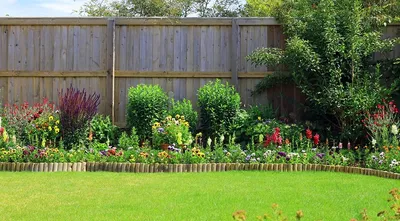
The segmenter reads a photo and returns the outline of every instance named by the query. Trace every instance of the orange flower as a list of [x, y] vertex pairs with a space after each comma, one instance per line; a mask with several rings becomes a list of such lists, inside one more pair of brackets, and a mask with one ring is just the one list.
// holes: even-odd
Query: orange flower
[[288, 145], [290, 144], [289, 138], [288, 140], [286, 137], [285, 142], [285, 144]]

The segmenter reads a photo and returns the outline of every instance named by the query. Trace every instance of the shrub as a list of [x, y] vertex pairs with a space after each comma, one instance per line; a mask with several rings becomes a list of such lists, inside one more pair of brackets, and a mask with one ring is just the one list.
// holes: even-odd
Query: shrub
[[96, 115], [92, 120], [90, 125], [92, 138], [95, 142], [96, 141], [103, 143], [107, 143], [109, 145], [115, 145], [118, 141], [118, 128], [114, 125], [112, 123], [109, 117], [110, 116]]
[[4, 120], [3, 124], [5, 124], [10, 134], [15, 135], [18, 140], [22, 142], [29, 142], [29, 138], [26, 129], [31, 123], [36, 124], [34, 121], [38, 120], [42, 115], [49, 116], [57, 116], [56, 111], [53, 104], [49, 103], [48, 99], [44, 98], [42, 103], [37, 103], [31, 106], [26, 102], [20, 105], [15, 104], [13, 105], [5, 105], [4, 112], [3, 117], [4, 115]]
[[214, 82], [210, 82], [205, 85], [198, 90], [198, 100], [200, 108], [201, 126], [204, 135], [208, 136], [215, 137], [222, 134], [229, 134], [229, 128], [232, 123], [233, 119], [240, 107], [240, 96], [236, 91], [234, 87], [228, 85], [228, 83], [224, 84], [223, 85], [219, 79]]
[[88, 96], [85, 90], [81, 91], [72, 87], [72, 85], [66, 90], [65, 94], [62, 89], [59, 93], [60, 115], [60, 121], [62, 128], [62, 133], [63, 141], [65, 148], [69, 149], [78, 142], [84, 142], [87, 136], [90, 123], [92, 119], [96, 114], [100, 101], [99, 102], [100, 96], [95, 93]]
[[361, 120], [364, 111], [373, 108], [379, 101], [392, 93], [396, 85], [395, 83], [389, 88], [382, 84], [379, 65], [371, 65], [374, 53], [389, 51], [399, 42], [399, 38], [391, 39], [382, 39], [382, 29], [374, 26], [371, 22], [371, 16], [368, 10], [374, 11], [379, 14], [383, 12], [374, 6], [364, 8], [361, 0], [324, 0], [320, 1], [301, 0], [297, 1], [284, 1], [282, 5], [278, 19], [283, 25], [284, 33], [287, 37], [285, 49], [271, 48], [259, 49], [248, 57], [255, 65], [278, 65], [285, 66], [291, 74], [293, 80], [306, 96], [310, 103], [309, 107], [315, 112], [312, 116], [318, 115], [327, 120], [332, 127], [340, 134], [342, 139], [348, 139], [355, 141], [363, 136]]
[[139, 147], [139, 138], [138, 136], [135, 128], [132, 128], [131, 135], [129, 135], [125, 132], [124, 131], [118, 141], [118, 147], [127, 150], [125, 149], [131, 148], [135, 148]]
[[198, 118], [198, 114], [193, 108], [191, 101], [186, 99], [181, 100], [183, 101], [176, 101], [172, 100], [172, 107], [170, 111], [169, 109], [169, 115], [172, 116], [180, 115], [185, 117], [185, 120], [189, 122], [190, 127], [190, 131], [194, 134], [197, 128]]
[[129, 128], [135, 127], [140, 139], [144, 140], [150, 137], [152, 132], [152, 123], [160, 120], [164, 117], [167, 111], [168, 103], [168, 97], [166, 93], [157, 85], [147, 85], [141, 84], [136, 87], [130, 87], [128, 94], [127, 119], [127, 124]]

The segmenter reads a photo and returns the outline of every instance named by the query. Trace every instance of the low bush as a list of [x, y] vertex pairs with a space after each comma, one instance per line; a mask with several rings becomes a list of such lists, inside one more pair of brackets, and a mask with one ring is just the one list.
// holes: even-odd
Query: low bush
[[90, 139], [94, 141], [105, 143], [109, 145], [116, 145], [118, 141], [118, 128], [114, 125], [112, 123], [109, 116], [97, 115], [92, 119], [92, 120], [90, 124]]
[[65, 148], [70, 149], [78, 142], [86, 142], [89, 133], [89, 126], [92, 119], [97, 113], [97, 109], [100, 103], [100, 96], [95, 93], [88, 95], [85, 90], [81, 91], [72, 87], [72, 85], [64, 92], [62, 89], [59, 93], [60, 117], [60, 121], [62, 128], [62, 135], [63, 143]]
[[127, 126], [131, 128], [135, 127], [138, 135], [141, 140], [147, 139], [151, 136], [152, 132], [152, 123], [153, 123], [162, 119], [165, 117], [168, 107], [168, 97], [166, 93], [157, 85], [147, 85], [142, 84], [130, 88], [128, 94], [127, 119]]
[[227, 84], [229, 83], [223, 84], [219, 79], [213, 82], [209, 82], [198, 90], [198, 100], [200, 108], [201, 127], [202, 131], [206, 137], [215, 137], [222, 134], [228, 134], [230, 133], [229, 129], [232, 123], [235, 116], [240, 108], [240, 97], [234, 87]]
[[139, 146], [139, 138], [138, 136], [135, 128], [132, 128], [131, 133], [129, 136], [126, 132], [123, 132], [121, 136], [118, 141], [118, 147], [123, 149], [126, 150], [129, 148], [138, 148]]

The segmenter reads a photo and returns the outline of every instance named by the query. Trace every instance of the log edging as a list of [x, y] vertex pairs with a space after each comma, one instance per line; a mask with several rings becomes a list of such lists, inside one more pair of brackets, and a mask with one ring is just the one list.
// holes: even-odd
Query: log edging
[[392, 179], [400, 179], [400, 173], [396, 173], [368, 168], [364, 168], [348, 166], [332, 165], [306, 164], [260, 164], [238, 163], [217, 163], [195, 164], [166, 164], [124, 163], [118, 163], [114, 162], [110, 163], [100, 162], [88, 162], [66, 163], [12, 163], [0, 162], [0, 171], [19, 172], [98, 172], [103, 171], [112, 172], [135, 173], [180, 173], [193, 172], [197, 173], [210, 172], [241, 171], [267, 171], [290, 172], [313, 171], [317, 171], [336, 172], [358, 174], [370, 176], [374, 176]]

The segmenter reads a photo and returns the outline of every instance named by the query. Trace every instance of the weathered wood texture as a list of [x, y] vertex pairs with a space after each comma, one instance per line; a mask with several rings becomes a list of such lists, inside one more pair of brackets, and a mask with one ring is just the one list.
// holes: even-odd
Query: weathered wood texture
[[[193, 18], [181, 19], [159, 18], [115, 18], [113, 22], [100, 18], [0, 18], [0, 95], [3, 103], [21, 103], [26, 101], [32, 104], [40, 101], [45, 97], [57, 103], [58, 91], [71, 85], [92, 92], [100, 93], [101, 97], [100, 113], [109, 114], [114, 113], [116, 125], [125, 125], [126, 117], [127, 93], [130, 87], [143, 83], [148, 84], [158, 84], [174, 99], [190, 99], [196, 107], [198, 89], [209, 81], [218, 78], [236, 85], [241, 96], [243, 105], [265, 104], [269, 102], [283, 114], [293, 113], [298, 114], [304, 98], [294, 86], [278, 86], [258, 96], [251, 96], [251, 91], [264, 75], [274, 71], [275, 67], [255, 67], [245, 60], [246, 56], [258, 47], [284, 47], [284, 38], [280, 25], [272, 18], [239, 18], [207, 19]], [[386, 37], [400, 36], [398, 32], [400, 26], [389, 26], [386, 31]], [[389, 55], [400, 57], [400, 46]], [[108, 89], [114, 85], [114, 97]], [[115, 38], [115, 42], [112, 46], [110, 38]], [[109, 27], [115, 23], [115, 29]]]

